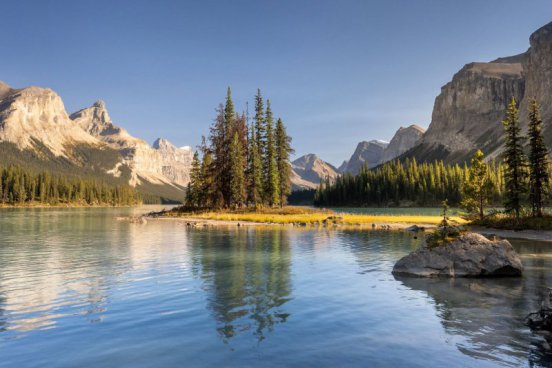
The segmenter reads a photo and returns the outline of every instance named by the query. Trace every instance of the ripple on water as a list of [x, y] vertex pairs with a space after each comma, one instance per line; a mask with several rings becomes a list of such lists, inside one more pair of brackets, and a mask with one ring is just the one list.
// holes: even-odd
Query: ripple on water
[[409, 233], [341, 230], [283, 229], [188, 229], [177, 222], [151, 221], [144, 225], [114, 221], [114, 217], [137, 211], [133, 209], [56, 209], [52, 210], [8, 210], [0, 218], [0, 332], [1, 366], [104, 367], [179, 366], [184, 362], [192, 366], [420, 366], [546, 366], [550, 363], [542, 351], [542, 338], [534, 336], [521, 324], [525, 313], [536, 308], [546, 285], [551, 285], [552, 247], [532, 242], [513, 242], [523, 258], [527, 274], [521, 279], [477, 280], [449, 280], [395, 279], [390, 272], [395, 261], [421, 243]]

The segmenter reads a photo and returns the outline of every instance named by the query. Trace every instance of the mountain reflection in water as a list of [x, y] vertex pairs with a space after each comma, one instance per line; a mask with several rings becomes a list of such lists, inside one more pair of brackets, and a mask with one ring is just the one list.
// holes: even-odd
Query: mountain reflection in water
[[394, 262], [422, 243], [408, 232], [276, 227], [220, 227], [190, 228], [178, 220], [152, 220], [144, 225], [115, 220], [119, 216], [147, 212], [150, 208], [114, 209], [1, 209], [0, 219], [0, 367], [146, 367], [169, 366], [314, 366], [443, 367], [552, 366], [543, 346], [544, 337], [533, 334], [522, 324], [526, 313], [537, 309], [541, 298], [552, 283], [552, 243], [513, 242], [526, 267], [522, 279], [395, 279], [391, 273]]

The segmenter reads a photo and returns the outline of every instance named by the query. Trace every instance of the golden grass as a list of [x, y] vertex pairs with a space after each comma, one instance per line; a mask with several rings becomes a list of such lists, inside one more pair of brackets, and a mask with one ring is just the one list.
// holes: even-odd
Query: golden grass
[[[194, 212], [176, 212], [168, 213], [165, 215], [207, 220], [234, 221], [287, 224], [295, 223], [314, 224], [321, 224], [325, 222], [349, 225], [366, 225], [387, 223], [438, 225], [443, 218], [439, 216], [396, 215], [372, 215], [337, 213], [326, 210], [319, 210], [310, 208], [290, 207], [286, 207], [283, 209], [271, 209], [232, 211], [215, 211], [192, 213]], [[467, 222], [459, 217], [451, 217], [450, 221], [459, 224], [463, 224]]]

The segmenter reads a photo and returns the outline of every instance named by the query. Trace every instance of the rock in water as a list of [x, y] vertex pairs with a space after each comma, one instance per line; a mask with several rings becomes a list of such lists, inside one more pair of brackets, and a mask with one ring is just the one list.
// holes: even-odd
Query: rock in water
[[523, 267], [520, 259], [510, 243], [506, 240], [496, 241], [491, 241], [479, 234], [473, 233], [468, 233], [447, 244], [430, 249], [426, 247], [419, 249], [400, 259], [393, 268], [393, 275], [401, 275], [423, 277], [487, 277], [510, 276], [521, 276]]

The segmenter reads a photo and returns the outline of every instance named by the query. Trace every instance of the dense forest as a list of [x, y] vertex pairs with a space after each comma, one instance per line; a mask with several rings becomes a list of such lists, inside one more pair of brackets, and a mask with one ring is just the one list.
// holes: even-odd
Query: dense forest
[[315, 206], [387, 206], [416, 205], [427, 206], [436, 205], [446, 200], [449, 204], [462, 206], [481, 221], [485, 216], [485, 205], [504, 206], [505, 212], [511, 215], [518, 224], [522, 216], [539, 217], [545, 216], [544, 208], [550, 198], [551, 190], [550, 186], [551, 166], [548, 158], [550, 152], [545, 143], [542, 132], [543, 124], [540, 114], [540, 108], [535, 99], [530, 102], [528, 112], [528, 135], [524, 136], [520, 125], [518, 105], [513, 97], [505, 112], [503, 157], [500, 162], [486, 162], [483, 152], [477, 150], [472, 159], [470, 165], [447, 165], [440, 161], [419, 163], [414, 159], [407, 159], [386, 163], [374, 169], [363, 168], [358, 175], [345, 174], [332, 183], [323, 181], [315, 194]]
[[291, 140], [281, 118], [275, 120], [269, 99], [265, 102], [259, 89], [255, 97], [255, 114], [250, 125], [247, 111], [240, 114], [235, 111], [230, 88], [228, 88], [225, 104], [220, 104], [208, 138], [203, 138], [200, 148], [201, 158], [199, 152], [195, 152], [191, 173], [191, 181], [188, 187], [185, 207], [194, 209], [201, 208], [214, 208], [275, 207], [285, 205], [291, 190], [290, 176], [291, 172], [289, 157], [292, 152]]
[[[358, 175], [345, 174], [337, 178], [336, 183], [323, 182], [315, 195], [315, 204], [319, 206], [389, 206], [412, 205], [429, 206], [438, 205], [447, 198], [450, 205], [459, 205], [462, 200], [462, 190], [470, 172], [468, 165], [447, 165], [440, 161], [429, 163], [417, 163], [415, 159], [407, 159], [403, 162], [395, 161], [386, 163], [377, 168], [371, 170], [364, 167]], [[504, 187], [503, 166], [499, 164], [491, 163], [488, 178], [491, 185], [491, 203], [501, 204]]]
[[54, 205], [108, 205], [112, 206], [131, 205], [141, 203], [141, 198], [134, 189], [128, 186], [111, 186], [104, 183], [90, 179], [85, 179], [75, 176], [55, 175], [45, 171], [36, 173], [15, 165], [11, 165], [5, 168], [0, 167], [0, 204], [11, 205], [26, 205], [31, 204]]

